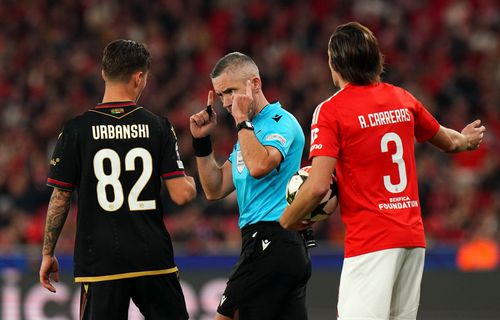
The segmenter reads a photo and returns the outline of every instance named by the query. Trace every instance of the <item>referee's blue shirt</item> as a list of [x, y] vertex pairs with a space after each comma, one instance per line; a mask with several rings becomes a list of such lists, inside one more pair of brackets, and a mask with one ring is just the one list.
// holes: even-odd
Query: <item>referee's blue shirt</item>
[[285, 196], [286, 186], [290, 178], [300, 167], [305, 141], [304, 134], [300, 125], [293, 115], [282, 108], [279, 102], [273, 102], [264, 107], [261, 111], [252, 121], [257, 139], [262, 145], [275, 147], [283, 156], [282, 162], [274, 169], [265, 176], [259, 179], [251, 177], [243, 160], [239, 140], [235, 145], [229, 159], [232, 165], [232, 174], [240, 212], [239, 223], [239, 228], [261, 221], [278, 221], [287, 204]]

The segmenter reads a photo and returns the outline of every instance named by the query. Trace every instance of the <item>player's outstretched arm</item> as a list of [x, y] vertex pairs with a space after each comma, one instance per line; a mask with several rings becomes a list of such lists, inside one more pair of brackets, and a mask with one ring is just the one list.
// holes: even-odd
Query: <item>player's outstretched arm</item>
[[58, 283], [59, 279], [58, 268], [59, 268], [58, 261], [54, 254], [56, 244], [67, 217], [70, 206], [72, 192], [55, 188], [53, 192], [49, 203], [46, 220], [44, 236], [44, 241], [42, 251], [42, 260], [39, 275], [39, 280], [43, 287], [52, 292], [57, 292], [51, 283], [50, 279], [52, 275], [54, 281]]
[[486, 128], [482, 126], [480, 120], [476, 120], [466, 126], [465, 126], [460, 133], [452, 129], [441, 126], [437, 133], [429, 142], [445, 152], [454, 153], [475, 150], [480, 147]]
[[196, 188], [196, 184], [193, 177], [189, 176], [183, 176], [181, 177], [165, 180], [165, 185], [173, 202], [178, 205], [182, 205], [187, 203], [191, 201], [196, 197], [197, 193]]

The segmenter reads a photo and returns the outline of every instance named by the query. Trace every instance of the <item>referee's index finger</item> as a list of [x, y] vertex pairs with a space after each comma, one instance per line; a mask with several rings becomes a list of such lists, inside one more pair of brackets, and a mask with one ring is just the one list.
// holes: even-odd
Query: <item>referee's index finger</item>
[[214, 92], [211, 90], [209, 90], [207, 100], [207, 106], [209, 106], [213, 105], [214, 101]]

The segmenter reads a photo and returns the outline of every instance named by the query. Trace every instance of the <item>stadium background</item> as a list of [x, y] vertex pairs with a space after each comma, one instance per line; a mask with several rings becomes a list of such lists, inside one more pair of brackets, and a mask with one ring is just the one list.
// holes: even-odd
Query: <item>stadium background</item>
[[[71, 319], [68, 303], [76, 288], [71, 282], [71, 260], [76, 214], [74, 205], [56, 250], [61, 259], [67, 294], [47, 295], [36, 284], [45, 213], [51, 190], [45, 186], [49, 159], [58, 133], [64, 122], [100, 102], [104, 88], [100, 75], [100, 59], [104, 45], [115, 38], [129, 38], [146, 43], [153, 54], [151, 75], [140, 104], [157, 113], [168, 117], [176, 127], [181, 153], [189, 174], [196, 175], [187, 117], [205, 106], [207, 91], [212, 87], [208, 75], [217, 59], [231, 51], [240, 51], [253, 57], [260, 68], [264, 92], [271, 101], [277, 99], [298, 118], [307, 136], [312, 113], [316, 105], [335, 92], [328, 71], [326, 46], [329, 36], [337, 25], [352, 20], [360, 21], [370, 27], [378, 38], [386, 60], [383, 80], [406, 88], [421, 100], [441, 123], [458, 130], [474, 118], [481, 118], [488, 129], [482, 148], [474, 152], [453, 156], [444, 155], [430, 146], [418, 145], [416, 152], [420, 182], [421, 202], [428, 244], [427, 269], [424, 278], [420, 319], [499, 319], [500, 275], [499, 269], [500, 173], [500, 2], [493, 0], [393, 0], [280, 1], [180, 0], [146, 1], [50, 0], [1, 0], [0, 9], [0, 319]], [[210, 315], [218, 301], [218, 293], [238, 252], [240, 243], [235, 196], [210, 204], [200, 195], [193, 204], [176, 208], [165, 195], [165, 222], [173, 238], [183, 279], [193, 292], [191, 312], [195, 319]], [[343, 227], [337, 214], [314, 228], [320, 244], [312, 253], [316, 270], [309, 289], [311, 319], [334, 318], [337, 285], [342, 251]], [[216, 154], [224, 161], [235, 139], [232, 121], [218, 105], [220, 127], [214, 137]]]

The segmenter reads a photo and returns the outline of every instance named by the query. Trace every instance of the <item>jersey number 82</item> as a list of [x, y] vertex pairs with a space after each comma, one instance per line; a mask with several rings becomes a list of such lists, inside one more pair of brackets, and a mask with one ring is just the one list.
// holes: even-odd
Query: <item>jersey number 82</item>
[[[94, 172], [98, 181], [96, 188], [98, 203], [105, 211], [113, 212], [121, 208], [124, 202], [124, 196], [122, 184], [119, 179], [121, 172], [121, 163], [118, 153], [112, 149], [106, 148], [98, 151], [95, 155], [93, 161]], [[141, 158], [143, 165], [143, 170], [139, 177], [131, 189], [127, 199], [130, 211], [135, 211], [152, 210], [156, 209], [156, 200], [138, 200], [140, 194], [151, 177], [153, 169], [151, 155], [148, 150], [138, 147], [130, 150], [125, 157], [125, 171], [135, 171], [135, 162], [136, 158]], [[107, 175], [104, 170], [104, 159], [109, 160], [111, 165], [111, 172]], [[114, 196], [112, 201], [109, 200], [105, 190], [108, 185], [112, 188]]]

